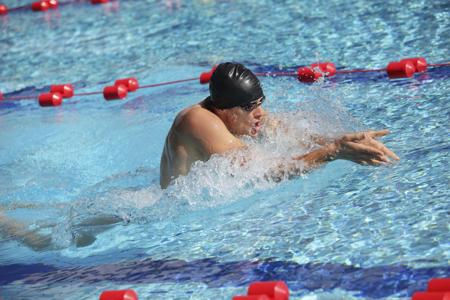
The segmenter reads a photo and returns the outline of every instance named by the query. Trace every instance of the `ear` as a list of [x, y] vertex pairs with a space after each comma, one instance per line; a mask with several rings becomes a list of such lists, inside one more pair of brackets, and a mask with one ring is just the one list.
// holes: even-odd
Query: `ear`
[[237, 121], [238, 119], [238, 115], [239, 115], [237, 111], [233, 109], [230, 109], [228, 113], [228, 116], [231, 121]]
[[213, 112], [220, 118], [226, 117], [227, 115], [227, 113], [225, 109], [221, 109], [217, 108], [214, 107]]

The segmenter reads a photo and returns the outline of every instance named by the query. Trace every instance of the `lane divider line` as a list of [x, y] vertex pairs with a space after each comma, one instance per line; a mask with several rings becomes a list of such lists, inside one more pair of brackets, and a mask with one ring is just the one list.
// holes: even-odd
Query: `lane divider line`
[[[214, 71], [217, 66], [213, 66], [209, 71], [201, 73], [199, 77], [190, 78], [145, 85], [140, 86], [138, 80], [134, 77], [118, 79], [114, 82], [114, 85], [104, 87], [102, 91], [87, 92], [81, 93], [74, 93], [74, 88], [72, 84], [55, 84], [50, 86], [50, 91], [39, 95], [23, 96], [11, 96], [5, 97], [0, 90], [0, 101], [35, 100], [37, 97], [39, 105], [44, 107], [55, 106], [60, 106], [65, 99], [81, 96], [103, 95], [104, 99], [108, 101], [115, 100], [122, 100], [126, 98], [129, 92], [134, 92], [138, 90], [182, 83], [199, 80], [200, 84], [208, 84]], [[371, 72], [386, 72], [389, 79], [406, 78], [411, 78], [416, 73], [426, 72], [428, 68], [450, 66], [450, 62], [435, 64], [428, 64], [425, 58], [420, 57], [402, 59], [398, 61], [389, 62], [386, 68], [370, 69], [337, 70], [335, 64], [331, 62], [319, 62], [306, 66], [298, 67], [296, 72], [290, 71], [264, 72], [254, 73], [258, 76], [267, 77], [280, 77], [282, 76], [295, 77], [301, 82], [306, 83], [311, 83], [315, 82], [321, 78], [326, 78], [335, 76], [339, 74], [366, 73]]]

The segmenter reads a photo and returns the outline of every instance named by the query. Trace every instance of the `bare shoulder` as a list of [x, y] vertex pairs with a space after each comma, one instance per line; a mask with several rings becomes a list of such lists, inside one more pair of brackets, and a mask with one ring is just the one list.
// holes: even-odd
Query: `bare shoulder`
[[244, 146], [242, 142], [232, 134], [230, 132], [220, 118], [212, 112], [198, 105], [194, 105], [180, 112], [175, 121], [175, 130], [182, 136], [200, 148], [205, 155], [210, 155], [216, 153], [221, 153]]
[[228, 132], [226, 127], [219, 117], [210, 111], [204, 108], [199, 105], [194, 105], [180, 112], [177, 117], [175, 123], [176, 130], [179, 132], [196, 136], [221, 131]]

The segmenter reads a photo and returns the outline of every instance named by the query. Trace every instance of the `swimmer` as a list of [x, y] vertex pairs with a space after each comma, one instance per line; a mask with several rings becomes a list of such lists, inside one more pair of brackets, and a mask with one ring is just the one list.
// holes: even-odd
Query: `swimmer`
[[[202, 101], [181, 111], [176, 117], [167, 135], [160, 163], [160, 184], [162, 188], [167, 188], [170, 183], [180, 175], [186, 175], [195, 161], [206, 161], [214, 154], [222, 154], [247, 147], [239, 137], [246, 135], [255, 138], [260, 132], [262, 127], [280, 123], [273, 120], [269, 123], [267, 113], [262, 107], [265, 97], [258, 78], [249, 70], [241, 64], [227, 62], [219, 65], [212, 74], [209, 86], [210, 95]], [[349, 160], [359, 164], [380, 165], [399, 159], [397, 155], [376, 139], [390, 133], [387, 130], [352, 133], [348, 134], [329, 142], [323, 143], [321, 147], [304, 155], [297, 155], [293, 153], [292, 161], [279, 166], [275, 169], [268, 170], [267, 177], [276, 180], [287, 177], [292, 177], [331, 161], [339, 159]]]

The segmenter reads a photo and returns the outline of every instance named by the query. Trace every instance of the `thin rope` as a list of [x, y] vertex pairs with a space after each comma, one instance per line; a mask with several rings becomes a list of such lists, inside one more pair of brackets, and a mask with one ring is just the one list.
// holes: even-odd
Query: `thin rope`
[[154, 84], [140, 86], [139, 89], [142, 89], [156, 87], [161, 86], [168, 85], [185, 82], [197, 80], [199, 80], [199, 78], [197, 76], [196, 78], [192, 78], [179, 80], [166, 82]]
[[356, 73], [360, 73], [375, 72], [379, 72], [387, 70], [385, 68], [381, 68], [379, 69], [363, 69], [345, 70], [336, 70], [336, 74], [341, 74]]

